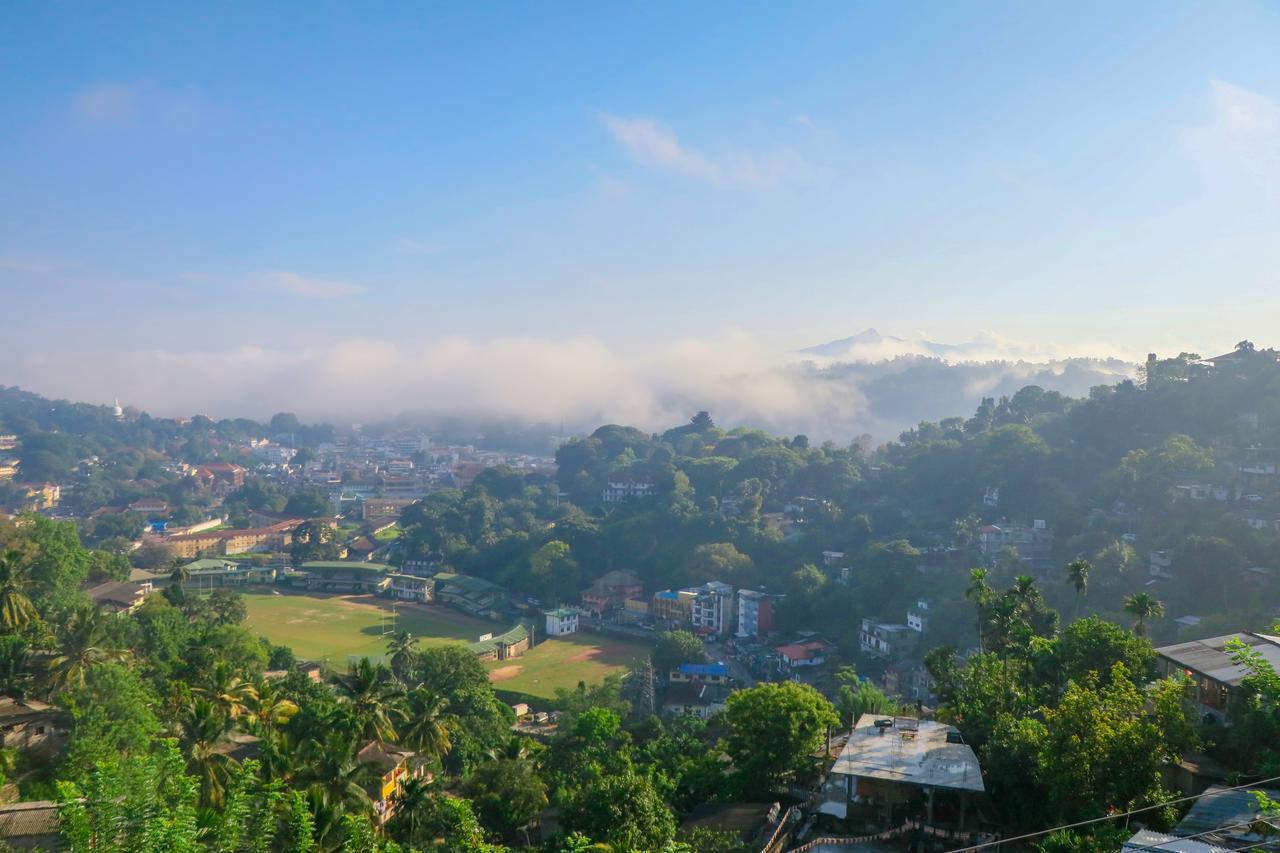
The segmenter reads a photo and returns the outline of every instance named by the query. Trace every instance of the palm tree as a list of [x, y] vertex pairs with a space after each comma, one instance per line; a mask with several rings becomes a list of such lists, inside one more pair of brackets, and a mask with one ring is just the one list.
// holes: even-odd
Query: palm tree
[[431, 800], [430, 782], [420, 777], [411, 777], [405, 780], [393, 797], [394, 811], [392, 831], [399, 840], [406, 840], [410, 843], [418, 843], [426, 839], [420, 839], [423, 827], [426, 809]]
[[233, 721], [246, 714], [251, 706], [256, 704], [259, 697], [256, 685], [234, 674], [232, 667], [226, 661], [220, 661], [214, 665], [211, 688], [193, 688], [193, 692], [205, 696], [215, 703], [226, 715], [228, 719]]
[[368, 658], [352, 664], [347, 675], [338, 675], [334, 680], [338, 695], [351, 706], [357, 727], [356, 732], [362, 739], [373, 738], [383, 742], [396, 739], [395, 721], [404, 717], [400, 704], [403, 697], [403, 690], [386, 668], [372, 664]]
[[449, 721], [445, 714], [449, 703], [447, 699], [423, 686], [409, 692], [406, 697], [407, 711], [407, 721], [402, 728], [401, 733], [405, 745], [417, 750], [422, 755], [431, 759], [441, 759], [450, 752], [452, 745]]
[[245, 704], [245, 712], [251, 728], [257, 729], [259, 733], [268, 731], [274, 727], [283, 726], [300, 711], [297, 704], [281, 695], [279, 688], [274, 682], [259, 678], [253, 685], [253, 693]]
[[127, 661], [131, 655], [128, 650], [105, 645], [111, 640], [106, 636], [107, 617], [93, 605], [81, 607], [73, 612], [67, 622], [59, 653], [49, 659], [51, 694], [82, 687], [89, 671], [95, 664]]
[[417, 659], [416, 641], [409, 631], [401, 631], [394, 635], [388, 646], [389, 661], [392, 672], [403, 682], [407, 683]]
[[970, 583], [965, 592], [965, 597], [975, 602], [978, 611], [977, 622], [980, 649], [985, 651], [985, 634], [986, 610], [991, 597], [992, 591], [987, 579], [988, 575], [988, 570], [984, 568], [971, 568], [970, 573]]
[[191, 576], [189, 565], [181, 558], [173, 558], [171, 565], [170, 580], [175, 584], [180, 586], [189, 581]]
[[299, 776], [299, 781], [307, 786], [324, 806], [336, 813], [349, 812], [366, 812], [373, 807], [366, 787], [372, 780], [371, 770], [358, 761], [358, 740], [352, 737], [352, 732], [334, 729], [323, 742], [309, 740], [303, 746], [302, 766], [306, 768]]
[[1068, 563], [1065, 568], [1067, 582], [1073, 586], [1076, 592], [1076, 610], [1078, 614], [1082, 597], [1087, 593], [1089, 577], [1093, 566], [1086, 560], [1077, 558]]
[[1035, 579], [1031, 576], [1023, 574], [1016, 577], [1010, 591], [1019, 604], [1028, 611], [1032, 610], [1040, 598], [1040, 594], [1036, 587]]
[[230, 776], [236, 762], [222, 750], [230, 725], [230, 720], [214, 701], [204, 697], [196, 697], [185, 711], [180, 724], [181, 741], [188, 755], [188, 769], [200, 782], [202, 801], [215, 808], [222, 803]]
[[9, 550], [0, 554], [0, 626], [9, 631], [19, 630], [39, 619], [39, 613], [28, 595], [28, 591], [32, 584], [27, 572], [23, 555], [18, 550]]
[[1139, 592], [1126, 598], [1124, 604], [1124, 611], [1136, 617], [1133, 630], [1136, 635], [1145, 636], [1146, 620], [1159, 618], [1164, 615], [1164, 605], [1147, 592]]

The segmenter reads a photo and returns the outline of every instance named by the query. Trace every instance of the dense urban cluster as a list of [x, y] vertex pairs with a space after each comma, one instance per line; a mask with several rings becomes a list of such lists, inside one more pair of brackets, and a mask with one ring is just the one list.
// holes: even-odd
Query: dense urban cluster
[[554, 429], [390, 424], [338, 429], [279, 414], [270, 421], [155, 418], [128, 408], [73, 404], [0, 388], [0, 774], [0, 837], [12, 846], [107, 850], [833, 850], [856, 839], [942, 850], [1028, 833], [1036, 850], [1160, 849], [1159, 844], [1261, 845], [1280, 766], [1280, 369], [1275, 352], [1244, 343], [1220, 357], [1149, 358], [1138, 377], [1074, 399], [1033, 386], [878, 445], [867, 436], [847, 445], [718, 426], [706, 411], [661, 434], [613, 424], [563, 440]]

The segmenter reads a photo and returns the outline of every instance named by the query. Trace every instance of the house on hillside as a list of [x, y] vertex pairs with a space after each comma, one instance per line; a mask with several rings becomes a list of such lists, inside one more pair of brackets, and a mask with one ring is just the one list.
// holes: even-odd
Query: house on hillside
[[124, 581], [122, 582], [107, 582], [90, 588], [85, 592], [95, 604], [108, 611], [119, 613], [132, 613], [140, 607], [154, 590], [153, 581]]
[[0, 748], [13, 749], [48, 759], [61, 754], [66, 745], [72, 722], [71, 715], [62, 709], [31, 698], [20, 699], [6, 695], [0, 695]]
[[904, 649], [913, 646], [920, 635], [906, 624], [884, 622], [871, 618], [863, 618], [859, 635], [860, 650], [864, 653], [883, 658], [891, 658], [902, 653]]
[[782, 666], [786, 669], [793, 672], [798, 669], [821, 666], [825, 663], [827, 655], [832, 651], [832, 646], [824, 640], [818, 638], [815, 638], [780, 646], [775, 649]]
[[1233, 641], [1239, 641], [1259, 654], [1275, 668], [1280, 669], [1280, 637], [1256, 632], [1239, 632], [1231, 634], [1164, 646], [1156, 649], [1158, 674], [1164, 678], [1178, 673], [1191, 680], [1194, 686], [1197, 710], [1204, 719], [1229, 722], [1235, 706], [1248, 692], [1243, 683], [1249, 672], [1243, 667], [1235, 663], [1227, 646]]
[[602, 491], [602, 502], [606, 504], [615, 504], [625, 501], [650, 497], [656, 494], [656, 486], [652, 478], [642, 477], [610, 477]]
[[408, 779], [429, 777], [425, 762], [419, 759], [417, 753], [374, 740], [365, 745], [357, 755], [358, 762], [371, 770], [374, 777], [367, 789], [379, 826], [383, 826], [394, 815], [398, 799], [404, 785]]
[[612, 570], [593, 582], [590, 587], [581, 594], [582, 605], [599, 616], [623, 606], [627, 600], [640, 597], [643, 590], [643, 584], [633, 571], [626, 570]]
[[857, 816], [886, 826], [899, 824], [912, 800], [923, 793], [925, 801], [925, 823], [932, 826], [942, 810], [955, 816], [959, 829], [963, 830], [970, 799], [986, 791], [975, 751], [964, 743], [957, 729], [942, 723], [906, 717], [866, 714], [859, 718], [829, 775], [824, 799], [817, 811], [842, 819]]

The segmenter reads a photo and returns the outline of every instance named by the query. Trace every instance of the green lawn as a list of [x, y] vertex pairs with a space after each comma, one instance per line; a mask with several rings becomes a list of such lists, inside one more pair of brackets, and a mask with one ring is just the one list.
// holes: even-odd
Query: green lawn
[[581, 680], [594, 685], [610, 673], [623, 671], [632, 663], [649, 655], [650, 647], [645, 644], [614, 637], [591, 634], [576, 634], [561, 638], [553, 638], [541, 643], [520, 658], [490, 663], [491, 680], [497, 689], [522, 693], [535, 697], [553, 698], [556, 688], [573, 689]]
[[[382, 634], [393, 602], [369, 595], [355, 596], [287, 593], [265, 590], [243, 591], [248, 616], [245, 624], [254, 634], [268, 637], [272, 643], [289, 646], [300, 659], [327, 661], [334, 669], [344, 669], [350, 656], [384, 657], [388, 638]], [[487, 663], [495, 689], [541, 698], [553, 699], [556, 688], [572, 689], [580, 680], [595, 685], [609, 673], [624, 671], [629, 664], [650, 654], [648, 644], [593, 634], [578, 634], [544, 641], [520, 658]], [[485, 633], [499, 633], [509, 626], [471, 617], [444, 606], [400, 603], [396, 604], [398, 630], [408, 630], [425, 646], [472, 642]]]
[[[384, 656], [388, 637], [381, 635], [392, 608], [392, 601], [367, 595], [357, 596], [281, 593], [273, 591], [244, 592], [248, 615], [245, 625], [255, 634], [268, 637], [272, 643], [289, 646], [300, 659], [326, 660], [337, 669], [345, 668], [349, 656]], [[468, 616], [443, 606], [401, 603], [396, 604], [396, 628], [411, 632], [424, 645], [439, 645], [456, 642], [474, 642], [481, 634], [504, 630], [505, 626]]]

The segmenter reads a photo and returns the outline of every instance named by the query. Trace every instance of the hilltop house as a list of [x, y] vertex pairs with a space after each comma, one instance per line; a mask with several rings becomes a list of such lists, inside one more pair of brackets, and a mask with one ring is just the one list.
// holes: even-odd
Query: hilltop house
[[612, 504], [634, 499], [646, 498], [656, 494], [656, 486], [652, 479], [645, 477], [610, 477], [602, 491], [602, 503]]

